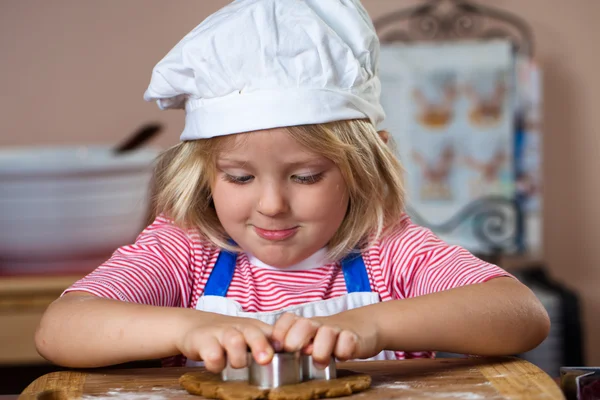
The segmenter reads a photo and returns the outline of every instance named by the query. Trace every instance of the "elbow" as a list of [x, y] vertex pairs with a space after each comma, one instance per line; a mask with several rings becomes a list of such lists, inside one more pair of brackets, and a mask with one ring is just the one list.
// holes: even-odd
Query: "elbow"
[[513, 354], [521, 354], [533, 350], [543, 342], [549, 335], [551, 327], [550, 319], [547, 312], [540, 302], [536, 298], [528, 308], [528, 312], [523, 313], [522, 331], [518, 336], [522, 340], [518, 340], [514, 350]]
[[39, 355], [48, 361], [56, 363], [53, 356], [53, 351], [52, 341], [50, 338], [49, 330], [45, 321], [47, 318], [45, 313], [37, 328], [35, 333], [34, 340], [35, 347]]
[[550, 319], [547, 312], [540, 303], [536, 310], [532, 319], [530, 330], [531, 331], [530, 336], [529, 342], [526, 351], [532, 350], [541, 344], [548, 336], [550, 332], [551, 326]]
[[549, 335], [551, 327], [551, 322], [548, 314], [545, 308], [541, 302], [533, 292], [533, 291], [523, 284], [519, 282], [520, 290], [515, 293], [513, 298], [520, 299], [521, 307], [516, 307], [522, 310], [516, 315], [520, 315], [520, 323], [521, 327], [519, 336], [521, 336], [519, 348], [517, 354], [523, 353], [532, 350], [541, 344]]
[[43, 315], [34, 335], [34, 341], [35, 347], [39, 355], [51, 363], [57, 365], [65, 367], [77, 367], [73, 365], [70, 365], [69, 361], [64, 358], [64, 351], [61, 351], [61, 341], [57, 339], [60, 338], [62, 334], [60, 325], [55, 322], [61, 319], [56, 314], [56, 302], [50, 305]]
[[499, 329], [501, 336], [497, 337], [499, 346], [503, 355], [523, 354], [536, 348], [548, 337], [551, 327], [551, 322], [548, 313], [540, 301], [530, 289], [521, 283], [506, 281], [506, 284], [510, 285], [505, 293], [510, 293], [509, 297], [510, 299], [507, 304], [510, 316], [505, 319], [503, 324], [503, 328]]
[[494, 342], [477, 354], [484, 356], [513, 356], [522, 354], [531, 351], [540, 345], [548, 336], [550, 329], [550, 320], [545, 310], [543, 312], [535, 313], [535, 315], [529, 314], [528, 320], [512, 321], [504, 325], [504, 329], [499, 329], [499, 334], [494, 336]]
[[81, 301], [85, 299], [94, 298], [94, 296], [80, 293], [66, 295], [57, 299], [48, 306], [41, 319], [34, 335], [34, 343], [38, 354], [51, 363], [62, 367], [73, 368], [91, 367], [85, 354], [85, 345], [86, 341], [83, 335], [81, 327], [83, 323], [78, 318], [86, 312], [82, 310]]

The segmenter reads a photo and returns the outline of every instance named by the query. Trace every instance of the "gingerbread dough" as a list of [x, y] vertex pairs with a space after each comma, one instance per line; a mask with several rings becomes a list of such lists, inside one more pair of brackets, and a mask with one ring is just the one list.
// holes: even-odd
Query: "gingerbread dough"
[[297, 384], [288, 385], [273, 389], [262, 389], [245, 382], [223, 382], [219, 375], [204, 371], [185, 373], [179, 380], [181, 386], [191, 394], [203, 396], [210, 399], [233, 400], [253, 400], [257, 399], [280, 400], [307, 400], [325, 397], [329, 398], [345, 396], [368, 389], [371, 383], [371, 376], [363, 374], [356, 374], [349, 371], [339, 370], [337, 379], [308, 381]]

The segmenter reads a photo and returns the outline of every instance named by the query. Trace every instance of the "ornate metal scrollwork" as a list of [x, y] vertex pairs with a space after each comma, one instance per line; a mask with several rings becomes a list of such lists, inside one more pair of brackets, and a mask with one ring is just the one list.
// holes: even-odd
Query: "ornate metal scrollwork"
[[407, 211], [413, 221], [419, 225], [425, 226], [434, 231], [442, 234], [451, 233], [463, 224], [470, 223], [473, 236], [484, 248], [479, 252], [490, 254], [497, 254], [516, 250], [515, 238], [518, 234], [521, 217], [521, 210], [513, 200], [500, 196], [486, 196], [470, 203], [448, 220], [440, 224], [432, 224], [414, 210], [409, 207]]
[[388, 14], [381, 18], [374, 21], [375, 27], [382, 43], [441, 40], [506, 38], [513, 43], [516, 52], [526, 55], [533, 55], [533, 36], [529, 25], [522, 19], [510, 13], [490, 7], [472, 3], [464, 0], [429, 0], [424, 4]]

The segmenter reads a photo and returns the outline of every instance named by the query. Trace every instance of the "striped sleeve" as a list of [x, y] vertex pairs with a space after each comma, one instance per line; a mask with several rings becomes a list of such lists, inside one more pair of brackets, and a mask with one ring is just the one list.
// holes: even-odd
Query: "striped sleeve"
[[392, 236], [387, 244], [388, 248], [386, 252], [392, 266], [392, 279], [391, 286], [394, 298], [404, 298], [420, 296], [472, 284], [485, 282], [493, 278], [511, 275], [498, 266], [488, 263], [476, 257], [467, 250], [459, 246], [449, 245], [433, 234], [430, 230], [416, 225], [406, 220], [397, 234]]
[[139, 235], [134, 244], [124, 246], [115, 251], [111, 258], [89, 274], [69, 287], [63, 294], [74, 291], [83, 291], [101, 297], [136, 303], [160, 306], [187, 307], [190, 297], [192, 282], [192, 268], [194, 257], [194, 247], [187, 233], [172, 224], [163, 217], [159, 217]]

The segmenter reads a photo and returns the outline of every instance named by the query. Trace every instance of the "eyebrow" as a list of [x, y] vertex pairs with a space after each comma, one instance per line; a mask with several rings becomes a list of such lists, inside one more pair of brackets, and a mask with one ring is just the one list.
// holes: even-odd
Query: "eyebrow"
[[220, 163], [225, 163], [235, 165], [247, 165], [248, 163], [248, 161], [247, 160], [243, 160], [230, 158], [218, 158], [217, 160], [217, 164]]
[[[310, 158], [308, 159], [293, 160], [288, 162], [284, 162], [284, 165], [289, 168], [293, 168], [308, 165], [322, 165], [328, 162], [321, 158]], [[242, 166], [253, 165], [250, 161], [246, 160], [233, 158], [224, 157], [217, 159], [217, 164], [221, 163], [225, 163], [231, 165], [238, 166]]]

